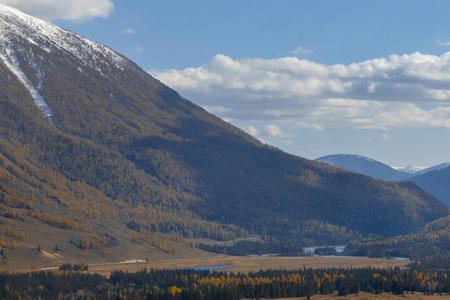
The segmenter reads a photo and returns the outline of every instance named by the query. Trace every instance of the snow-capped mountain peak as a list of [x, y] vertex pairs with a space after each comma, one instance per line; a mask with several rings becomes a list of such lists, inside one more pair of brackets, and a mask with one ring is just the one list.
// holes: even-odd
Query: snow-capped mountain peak
[[25, 40], [30, 43], [41, 47], [48, 52], [55, 50], [62, 50], [75, 57], [85, 64], [92, 65], [97, 62], [106, 60], [115, 64], [117, 68], [122, 68], [121, 64], [124, 62], [124, 58], [109, 48], [91, 41], [76, 34], [63, 29], [46, 21], [30, 16], [16, 9], [0, 4], [0, 40], [3, 50], [19, 39]]
[[395, 166], [391, 167], [398, 171], [410, 174], [412, 175], [422, 171], [422, 170], [426, 169], [426, 167], [420, 166], [413, 166], [409, 165], [407, 166]]
[[[28, 15], [16, 9], [0, 4], [0, 60], [17, 78], [29, 92], [43, 116], [51, 121], [53, 112], [42, 94], [43, 84], [42, 79], [45, 75], [42, 66], [42, 53], [53, 54], [66, 57], [77, 65], [93, 69], [106, 78], [109, 73], [122, 71], [126, 61], [123, 57], [107, 47], [93, 42], [74, 33], [70, 32], [50, 23]], [[28, 73], [31, 68], [33, 74]]]

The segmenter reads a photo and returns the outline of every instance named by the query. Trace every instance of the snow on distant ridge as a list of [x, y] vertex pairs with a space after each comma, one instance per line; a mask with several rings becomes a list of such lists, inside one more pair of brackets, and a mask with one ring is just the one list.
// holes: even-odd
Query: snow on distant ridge
[[418, 174], [423, 174], [435, 171], [440, 171], [445, 169], [450, 168], [450, 163], [444, 163], [431, 167], [427, 168], [417, 173]]
[[438, 171], [450, 168], [450, 163], [443, 163], [441, 164], [429, 167], [416, 166], [396, 167], [392, 167], [395, 169], [402, 172], [407, 173], [414, 175], [419, 175], [435, 171]]
[[426, 167], [420, 166], [401, 166], [403, 167], [396, 166], [392, 166], [392, 168], [398, 171], [410, 174], [415, 174], [425, 169], [426, 169]]

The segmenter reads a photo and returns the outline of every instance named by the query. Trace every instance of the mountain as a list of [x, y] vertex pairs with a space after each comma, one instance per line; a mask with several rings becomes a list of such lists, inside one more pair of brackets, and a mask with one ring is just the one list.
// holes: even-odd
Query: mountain
[[324, 156], [316, 160], [333, 166], [379, 179], [396, 182], [401, 181], [412, 181], [428, 193], [446, 204], [450, 207], [450, 163], [445, 163], [435, 166], [429, 168], [421, 169], [410, 168], [406, 170], [395, 169], [385, 164], [363, 156], [346, 154]]
[[439, 171], [444, 170], [450, 168], [450, 163], [443, 163], [441, 164], [427, 168], [425, 168], [415, 173], [417, 175], [422, 175], [436, 171]]
[[412, 181], [418, 185], [426, 191], [438, 199], [450, 206], [450, 164], [446, 163], [448, 164], [443, 164], [423, 170], [416, 175], [410, 179]]
[[410, 175], [416, 174], [426, 169], [425, 167], [417, 166], [407, 166], [403, 167], [393, 167], [394, 169], [403, 173], [412, 174]]
[[446, 207], [413, 184], [384, 182], [291, 155], [260, 142], [249, 135], [190, 102], [151, 76], [131, 61], [107, 47], [6, 6], [0, 7], [0, 241], [4, 254], [0, 267], [28, 267], [82, 260], [86, 262], [115, 261], [132, 258], [185, 256], [207, 254], [191, 247], [199, 238], [226, 241], [256, 236], [275, 245], [291, 246], [298, 249], [303, 245], [345, 242], [356, 237], [375, 235], [389, 236], [410, 232], [431, 221], [446, 214]]
[[388, 181], [401, 181], [406, 179], [410, 177], [408, 173], [399, 171], [385, 164], [375, 160], [362, 156], [358, 155], [346, 154], [338, 154], [336, 155], [331, 155], [322, 157], [317, 159], [317, 161], [323, 162], [338, 168], [340, 168], [362, 174], [375, 178]]

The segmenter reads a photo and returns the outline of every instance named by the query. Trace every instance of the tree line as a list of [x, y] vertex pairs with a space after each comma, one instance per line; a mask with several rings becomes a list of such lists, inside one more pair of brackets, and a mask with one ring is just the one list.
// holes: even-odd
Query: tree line
[[408, 268], [376, 269], [371, 268], [359, 269], [345, 269], [333, 268], [329, 269], [305, 269], [292, 271], [284, 270], [273, 270], [245, 273], [236, 273], [182, 270], [147, 270], [134, 273], [127, 273], [120, 271], [113, 272], [109, 278], [94, 274], [69, 271], [43, 272], [24, 274], [0, 274], [0, 299], [164, 299], [223, 299], [299, 297], [307, 297], [320, 294], [325, 295], [336, 293], [340, 295], [355, 294], [362, 292], [377, 294], [385, 293], [402, 294], [406, 292], [441, 293], [450, 293], [450, 270], [442, 271], [420, 271]]

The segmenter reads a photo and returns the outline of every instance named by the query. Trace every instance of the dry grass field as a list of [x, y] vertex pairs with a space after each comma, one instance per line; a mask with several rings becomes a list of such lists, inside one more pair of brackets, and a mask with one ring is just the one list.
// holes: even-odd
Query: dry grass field
[[[177, 252], [174, 256], [155, 247], [149, 241], [142, 238], [138, 233], [128, 229], [123, 225], [112, 222], [96, 227], [96, 232], [106, 235], [108, 231], [114, 238], [115, 247], [100, 247], [92, 249], [81, 249], [76, 245], [70, 242], [72, 237], [76, 240], [93, 238], [91, 233], [58, 228], [28, 217], [24, 217], [23, 221], [17, 222], [11, 219], [0, 216], [0, 236], [5, 235], [4, 229], [9, 228], [19, 232], [29, 233], [32, 227], [32, 234], [27, 234], [21, 241], [17, 242], [15, 249], [4, 248], [5, 257], [0, 258], [0, 271], [17, 272], [37, 271], [43, 268], [49, 268], [68, 263], [105, 264], [137, 259], [144, 260], [148, 258], [159, 260], [198, 257], [209, 257], [213, 254], [197, 249], [193, 249], [185, 244], [171, 241], [169, 237], [164, 237]], [[54, 250], [57, 244], [58, 251]], [[37, 250], [40, 245], [41, 251]]]
[[98, 265], [89, 267], [91, 272], [107, 275], [113, 271], [118, 269], [123, 271], [134, 272], [145, 269], [179, 269], [206, 266], [227, 266], [224, 270], [234, 272], [241, 272], [258, 271], [262, 269], [286, 269], [317, 268], [332, 268], [330, 267], [355, 268], [373, 267], [375, 268], [404, 267], [409, 262], [389, 259], [380, 259], [360, 257], [249, 257], [213, 256], [212, 257], [176, 259], [150, 260], [148, 263], [141, 263], [114, 265]]

